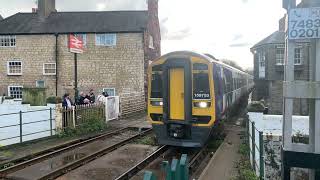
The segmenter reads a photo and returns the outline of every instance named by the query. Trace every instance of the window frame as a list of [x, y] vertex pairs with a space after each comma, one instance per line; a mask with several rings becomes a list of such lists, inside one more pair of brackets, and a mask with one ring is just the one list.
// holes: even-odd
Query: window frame
[[149, 35], [149, 43], [148, 47], [151, 49], [155, 49], [154, 45], [154, 41], [153, 36]]
[[[302, 47], [295, 47], [294, 50], [294, 65], [302, 65], [303, 57], [303, 51]], [[300, 56], [298, 59], [296, 56], [296, 50], [299, 50], [299, 54]], [[299, 59], [299, 63], [296, 63], [296, 60]]]
[[[109, 92], [104, 90], [112, 90], [114, 93], [113, 97], [114, 96], [116, 96], [116, 89], [114, 88], [103, 88], [103, 91], [101, 92]], [[110, 96], [113, 96], [109, 94], [107, 94]]]
[[[117, 34], [115, 33], [101, 33], [99, 34], [95, 34], [95, 45], [98, 46], [111, 47], [115, 47], [117, 43]], [[112, 45], [110, 42], [109, 44], [105, 42], [107, 42], [107, 37], [111, 37], [111, 35], [113, 39], [112, 42], [113, 40]], [[100, 43], [103, 41], [101, 41], [101, 37], [98, 36], [105, 36], [104, 43]]]
[[[278, 45], [275, 47], [276, 53], [275, 52], [276, 57], [275, 59], [276, 61], [276, 65], [284, 65], [285, 55], [285, 47], [282, 45]], [[278, 56], [282, 54], [278, 54], [278, 50], [281, 51], [279, 50], [283, 51], [283, 53], [281, 57]]]
[[[18, 60], [10, 60], [12, 61], [7, 61], [7, 75], [10, 76], [21, 76], [23, 73], [23, 65], [22, 61]], [[21, 63], [21, 72], [19, 73], [10, 73], [10, 63], [14, 63], [17, 62]]]
[[[45, 88], [45, 83], [46, 85], [45, 81], [46, 80], [36, 80], [36, 88]], [[39, 83], [39, 81], [43, 81], [43, 87], [39, 87], [38, 81]]]
[[[11, 47], [16, 47], [16, 35], [4, 35], [0, 36], [0, 48]], [[8, 38], [9, 42], [8, 41], [9, 45], [10, 46], [5, 46], [5, 42], [2, 42], [3, 38], [4, 39], [7, 38]], [[13, 42], [10, 41], [13, 40]], [[14, 45], [11, 44], [13, 43]]]
[[[56, 63], [43, 63], [43, 75], [56, 75], [57, 71], [56, 70], [57, 70]], [[47, 64], [54, 64], [55, 67], [55, 73], [47, 73], [45, 72], [46, 68], [45, 70], [45, 65], [49, 65]], [[51, 70], [52, 70], [52, 69], [51, 68]]]
[[[8, 86], [8, 96], [14, 98], [14, 100], [22, 100], [23, 93], [22, 90], [23, 86], [17, 85], [10, 85], [12, 86]], [[17, 88], [21, 88], [21, 98], [18, 98], [12, 97], [10, 89], [11, 88], [13, 87]]]

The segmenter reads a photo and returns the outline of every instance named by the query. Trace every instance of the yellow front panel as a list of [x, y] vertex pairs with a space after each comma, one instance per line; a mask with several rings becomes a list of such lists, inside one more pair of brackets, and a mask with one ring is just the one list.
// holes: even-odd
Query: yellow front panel
[[170, 119], [179, 120], [184, 120], [185, 116], [184, 118], [184, 69], [182, 68], [173, 68], [175, 69], [170, 69]]

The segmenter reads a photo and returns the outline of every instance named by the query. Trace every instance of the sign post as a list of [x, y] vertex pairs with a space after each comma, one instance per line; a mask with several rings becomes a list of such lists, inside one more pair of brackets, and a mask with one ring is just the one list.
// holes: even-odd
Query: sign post
[[[318, 179], [315, 169], [320, 168], [320, 111], [315, 111], [320, 109], [320, 95], [319, 91], [320, 83], [320, 54], [319, 50], [320, 46], [320, 7], [300, 8], [296, 8], [295, 1], [285, 0], [284, 1], [288, 6], [287, 10], [288, 12], [288, 21], [286, 41], [285, 80], [283, 86], [283, 100], [284, 104], [283, 119], [283, 138], [282, 161], [282, 180], [290, 180], [290, 167], [309, 168], [309, 180], [314, 180]], [[309, 99], [309, 144], [300, 144], [292, 142], [292, 123], [293, 99]], [[310, 42], [309, 75], [309, 81], [295, 81], [294, 76], [294, 50], [296, 41], [299, 42]], [[309, 0], [314, 2], [316, 0]]]
[[83, 53], [83, 40], [79, 37], [73, 34], [70, 34], [69, 37], [69, 51], [73, 53], [74, 53], [74, 78], [75, 82], [74, 85], [74, 89], [75, 93], [74, 94], [75, 102], [79, 101], [78, 100], [78, 87], [77, 78], [78, 80], [77, 73], [77, 54], [79, 53]]

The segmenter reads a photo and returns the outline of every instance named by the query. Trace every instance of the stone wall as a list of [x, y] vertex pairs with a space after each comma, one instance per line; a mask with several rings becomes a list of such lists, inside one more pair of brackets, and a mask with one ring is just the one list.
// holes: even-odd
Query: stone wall
[[[46, 95], [50, 96], [55, 95], [55, 76], [51, 76], [43, 75], [43, 63], [55, 63], [55, 36], [39, 35], [30, 35], [26, 36], [22, 35], [16, 35], [16, 47], [1, 47], [0, 50], [0, 95], [4, 94], [8, 95], [8, 86], [15, 86], [32, 87], [36, 87], [36, 80], [44, 80], [47, 91]], [[7, 75], [7, 62], [12, 60], [17, 60], [22, 61], [22, 76], [11, 76]]]
[[[144, 43], [143, 39], [144, 33], [118, 33], [116, 46], [112, 47], [100, 46], [95, 46], [95, 34], [87, 34], [86, 48], [84, 53], [78, 55], [78, 83], [79, 91], [87, 92], [93, 88], [97, 96], [104, 88], [115, 88], [117, 95], [122, 96], [122, 94], [135, 93], [141, 93], [141, 99], [144, 99]], [[19, 85], [31, 88], [36, 86], [36, 80], [45, 80], [46, 96], [52, 96], [56, 94], [56, 85], [55, 87], [56, 75], [50, 76], [43, 75], [43, 63], [55, 63], [55, 44], [56, 40], [54, 35], [22, 35], [17, 37], [17, 45], [13, 48], [0, 48], [0, 77], [2, 81], [0, 83], [0, 94], [7, 93], [9, 85]], [[58, 35], [58, 61], [57, 65], [58, 81], [58, 96], [63, 96], [64, 93], [69, 93], [74, 96], [74, 54], [69, 52], [67, 44], [68, 39], [68, 35]], [[23, 64], [23, 74], [20, 76], [8, 76], [6, 67], [7, 61], [13, 59], [21, 60]]]

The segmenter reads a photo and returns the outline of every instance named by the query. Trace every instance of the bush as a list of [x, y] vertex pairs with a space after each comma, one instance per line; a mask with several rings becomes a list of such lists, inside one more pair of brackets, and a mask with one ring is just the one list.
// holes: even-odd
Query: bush
[[60, 97], [50, 96], [52, 97], [48, 97], [46, 100], [46, 103], [53, 104], [63, 103], [62, 102], [62, 98]]
[[82, 124], [75, 128], [68, 127], [63, 130], [59, 135], [59, 137], [70, 137], [80, 135], [84, 135], [90, 133], [102, 131], [106, 129], [107, 128], [107, 124], [102, 120], [98, 118], [89, 118], [87, 122]]
[[249, 104], [248, 109], [248, 111], [251, 112], [264, 112], [265, 108], [265, 105], [261, 102], [257, 101], [253, 101]]

